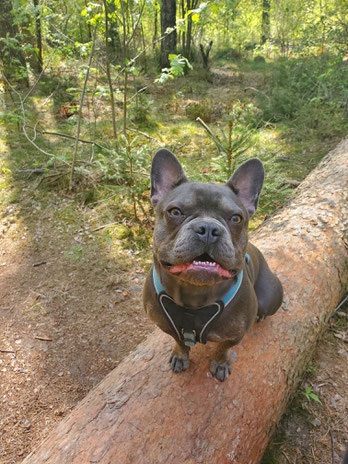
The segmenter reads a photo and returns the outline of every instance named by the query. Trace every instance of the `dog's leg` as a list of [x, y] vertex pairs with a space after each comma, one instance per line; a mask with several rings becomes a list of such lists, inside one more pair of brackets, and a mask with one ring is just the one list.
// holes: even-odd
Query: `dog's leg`
[[240, 342], [228, 340], [219, 343], [215, 353], [214, 359], [211, 362], [210, 367], [210, 371], [217, 379], [221, 381], [225, 381], [231, 372], [231, 365], [234, 360], [235, 362], [235, 353], [229, 349]]
[[262, 321], [266, 317], [274, 314], [279, 308], [282, 302], [283, 294], [282, 286], [278, 278], [270, 270], [262, 255], [260, 258], [260, 264], [259, 273], [256, 281], [254, 287], [258, 302], [258, 306], [257, 321]]
[[186, 370], [189, 366], [189, 357], [190, 347], [186, 346], [181, 342], [176, 342], [176, 343], [171, 354], [170, 361], [171, 367], [174, 372], [181, 372]]

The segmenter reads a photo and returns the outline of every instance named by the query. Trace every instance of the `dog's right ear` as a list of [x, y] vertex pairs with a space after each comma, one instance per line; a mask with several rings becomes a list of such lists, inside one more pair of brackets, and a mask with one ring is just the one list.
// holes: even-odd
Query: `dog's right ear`
[[177, 158], [167, 149], [160, 149], [155, 155], [152, 162], [151, 173], [151, 201], [154, 207], [156, 206], [170, 190], [182, 183], [188, 181], [181, 165]]

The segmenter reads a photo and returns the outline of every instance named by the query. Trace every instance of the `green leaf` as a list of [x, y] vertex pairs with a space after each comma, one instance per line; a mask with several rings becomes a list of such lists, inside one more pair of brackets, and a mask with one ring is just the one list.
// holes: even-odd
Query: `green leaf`
[[311, 398], [315, 401], [320, 403], [321, 405], [321, 402], [317, 395], [313, 393], [311, 393], [309, 394], [310, 398]]

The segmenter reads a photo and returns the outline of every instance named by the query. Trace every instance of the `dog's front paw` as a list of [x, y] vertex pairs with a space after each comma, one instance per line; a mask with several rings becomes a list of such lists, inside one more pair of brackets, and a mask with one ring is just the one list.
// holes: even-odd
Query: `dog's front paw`
[[175, 372], [181, 372], [186, 370], [189, 366], [189, 359], [190, 358], [186, 357], [179, 356], [173, 353], [170, 358], [171, 369]]
[[225, 381], [231, 372], [231, 366], [230, 364], [226, 362], [222, 362], [220, 363], [215, 360], [212, 360], [210, 366], [210, 371], [212, 374], [214, 376], [219, 380], [222, 382]]

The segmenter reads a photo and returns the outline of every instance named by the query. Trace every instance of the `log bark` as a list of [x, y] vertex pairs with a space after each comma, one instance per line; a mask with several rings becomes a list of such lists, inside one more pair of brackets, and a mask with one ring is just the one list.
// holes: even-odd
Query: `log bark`
[[208, 374], [209, 359], [212, 349], [212, 345], [196, 346], [192, 351], [190, 369], [184, 373], [175, 374], [170, 371], [168, 360], [172, 344], [171, 338], [158, 330], [153, 333], [93, 390], [60, 424], [37, 449], [24, 460], [23, 464], [85, 464], [89, 463], [112, 464], [177, 464], [214, 463], [255, 464], [259, 462], [267, 445], [270, 433], [282, 414], [289, 397], [297, 384], [318, 338], [325, 327], [328, 319], [343, 295], [348, 278], [346, 244], [343, 237], [348, 173], [348, 139], [340, 143], [301, 184], [293, 201], [262, 225], [252, 236], [252, 241], [264, 252], [271, 267], [280, 276], [285, 292], [284, 304], [277, 314], [254, 326], [239, 346], [233, 348], [238, 356], [227, 382], [221, 383]]

